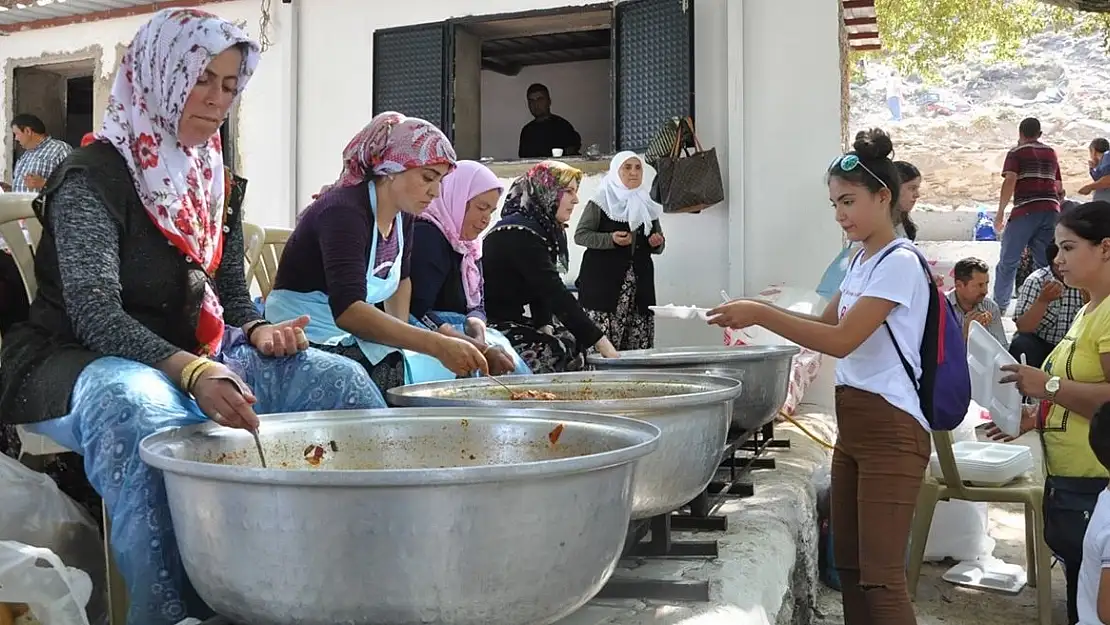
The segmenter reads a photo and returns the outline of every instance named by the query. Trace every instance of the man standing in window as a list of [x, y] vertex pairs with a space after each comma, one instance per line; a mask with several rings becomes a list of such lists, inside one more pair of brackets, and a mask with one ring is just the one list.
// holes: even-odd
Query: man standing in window
[[11, 126], [14, 138], [25, 151], [16, 163], [13, 174], [12, 189], [16, 192], [38, 192], [44, 187], [47, 179], [72, 151], [71, 146], [48, 135], [44, 122], [36, 116], [29, 114], [19, 114], [13, 119]]
[[581, 137], [569, 121], [551, 112], [551, 97], [548, 89], [544, 84], [536, 83], [529, 86], [527, 90], [528, 107], [534, 119], [523, 127], [520, 134], [518, 154], [520, 158], [546, 158], [554, 156], [552, 149], [560, 149], [565, 156], [579, 154], [581, 147]]
[[[1001, 239], [1001, 255], [995, 272], [994, 299], [1002, 311], [1006, 311], [1013, 293], [1015, 276], [1025, 248], [1029, 246], [1035, 268], [1047, 266], [1046, 248], [1053, 241], [1055, 222], [1059, 213], [1062, 188], [1060, 168], [1055, 150], [1041, 142], [1041, 124], [1036, 118], [1026, 118], [1019, 125], [1019, 144], [1010, 150], [1005, 159], [1002, 175], [1003, 179], [994, 226]], [[1009, 219], [1005, 222], [1005, 210], [1012, 198], [1013, 206]]]

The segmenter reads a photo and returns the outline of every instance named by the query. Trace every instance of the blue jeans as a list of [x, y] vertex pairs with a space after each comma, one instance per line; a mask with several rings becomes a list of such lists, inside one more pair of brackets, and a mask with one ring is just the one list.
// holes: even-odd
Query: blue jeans
[[[177, 384], [159, 370], [128, 359], [103, 356], [89, 365], [79, 377], [72, 393], [70, 414], [29, 428], [83, 454], [88, 479], [104, 500], [111, 522], [111, 542], [116, 562], [126, 582], [129, 598], [128, 625], [173, 625], [190, 616], [204, 618], [210, 614], [188, 582], [177, 547], [161, 473], [147, 466], [139, 457], [138, 444], [146, 436], [164, 428], [201, 423], [208, 420], [194, 400], [179, 389]], [[223, 349], [218, 359], [235, 372], [249, 385], [258, 400], [254, 407], [257, 414], [386, 407], [381, 394], [360, 365], [346, 358], [313, 349], [288, 358], [266, 358], [246, 341], [239, 329], [229, 329]]]
[[1009, 219], [1002, 233], [1000, 260], [995, 270], [994, 281], [994, 300], [1005, 315], [1013, 293], [1016, 274], [1025, 248], [1029, 246], [1035, 267], [1042, 268], [1047, 265], [1046, 248], [1054, 240], [1054, 229], [1059, 214], [1055, 211], [1040, 211]]
[[887, 99], [888, 107], [891, 113], [893, 121], [901, 121], [902, 117], [901, 106], [901, 99], [896, 97], [891, 97]]

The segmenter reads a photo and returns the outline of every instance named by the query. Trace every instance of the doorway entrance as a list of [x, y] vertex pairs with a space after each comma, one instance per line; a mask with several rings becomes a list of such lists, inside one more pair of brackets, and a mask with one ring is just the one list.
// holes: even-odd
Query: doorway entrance
[[[42, 119], [50, 135], [77, 147], [83, 134], [93, 130], [94, 73], [95, 67], [93, 58], [67, 62], [18, 67], [13, 71], [13, 114], [32, 114]], [[22, 151], [13, 141], [13, 158], [10, 162], [14, 163]]]

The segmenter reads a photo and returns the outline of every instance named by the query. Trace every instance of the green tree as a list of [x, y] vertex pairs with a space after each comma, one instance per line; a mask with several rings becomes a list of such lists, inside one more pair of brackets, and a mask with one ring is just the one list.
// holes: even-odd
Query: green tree
[[[916, 73], [926, 78], [937, 78], [939, 68], [948, 63], [961, 62], [973, 54], [978, 54], [987, 43], [994, 57], [999, 60], [1013, 59], [1023, 40], [1050, 29], [1073, 29], [1077, 34], [1110, 33], [1110, 14], [1085, 12], [1037, 0], [876, 0], [875, 5], [883, 47], [881, 51], [873, 53], [896, 66], [905, 73]], [[1056, 0], [1065, 4], [1070, 0]]]

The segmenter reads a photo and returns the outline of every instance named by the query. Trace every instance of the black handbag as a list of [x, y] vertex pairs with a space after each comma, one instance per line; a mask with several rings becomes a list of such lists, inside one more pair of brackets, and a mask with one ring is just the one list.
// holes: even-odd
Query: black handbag
[[[688, 117], [678, 124], [675, 133], [675, 138], [668, 153], [657, 157], [654, 162], [657, 172], [651, 191], [651, 197], [662, 205], [665, 213], [699, 212], [722, 201], [724, 197], [723, 181], [715, 148], [703, 149], [694, 129], [692, 120]], [[657, 151], [659, 146], [653, 140], [653, 146]]]

